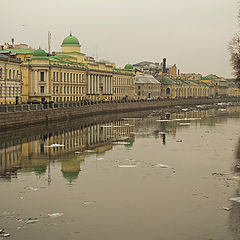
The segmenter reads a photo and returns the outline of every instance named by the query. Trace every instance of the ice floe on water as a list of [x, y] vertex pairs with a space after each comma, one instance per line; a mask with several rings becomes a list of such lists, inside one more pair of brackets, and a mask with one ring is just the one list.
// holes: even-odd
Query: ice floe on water
[[235, 202], [240, 203], [240, 197], [233, 197], [229, 198], [230, 201], [234, 201]]
[[50, 218], [56, 218], [60, 217], [64, 215], [64, 213], [49, 213], [48, 216]]
[[129, 145], [131, 143], [127, 142], [120, 141], [118, 142], [113, 142], [114, 145]]
[[156, 167], [165, 168], [169, 168], [169, 166], [164, 164], [158, 163], [160, 164], [156, 164]]
[[192, 124], [190, 123], [179, 123], [179, 125], [184, 126], [188, 126]]
[[138, 166], [135, 164], [125, 164], [121, 165], [118, 165], [119, 168], [135, 168]]
[[51, 146], [43, 146], [46, 147], [50, 148], [57, 147], [62, 147], [66, 146], [62, 144], [58, 144], [54, 143], [54, 144], [49, 145]]

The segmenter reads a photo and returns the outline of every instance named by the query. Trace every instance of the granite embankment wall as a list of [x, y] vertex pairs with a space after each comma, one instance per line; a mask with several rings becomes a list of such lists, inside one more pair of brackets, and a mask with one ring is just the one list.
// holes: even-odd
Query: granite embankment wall
[[240, 98], [218, 98], [214, 99], [189, 99], [173, 100], [169, 99], [157, 101], [130, 102], [118, 103], [105, 103], [90, 105], [70, 107], [58, 108], [52, 108], [41, 110], [36, 110], [12, 112], [0, 112], [0, 129], [9, 129], [14, 128], [25, 127], [30, 125], [34, 125], [42, 123], [46, 123], [62, 121], [74, 119], [76, 118], [92, 116], [110, 113], [116, 113], [138, 111], [151, 109], [164, 108], [178, 105], [179, 106], [209, 104], [221, 102], [240, 102]]

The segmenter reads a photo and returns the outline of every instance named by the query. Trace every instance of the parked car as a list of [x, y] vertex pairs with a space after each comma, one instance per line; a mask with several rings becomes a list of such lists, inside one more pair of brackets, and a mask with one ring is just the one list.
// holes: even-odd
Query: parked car
[[36, 100], [29, 100], [28, 99], [27, 104], [42, 104], [42, 101]]

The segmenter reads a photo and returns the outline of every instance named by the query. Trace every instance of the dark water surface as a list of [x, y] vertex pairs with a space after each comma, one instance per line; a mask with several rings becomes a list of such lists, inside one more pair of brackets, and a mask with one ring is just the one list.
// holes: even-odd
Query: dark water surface
[[240, 239], [240, 203], [228, 199], [240, 196], [239, 189], [240, 177], [238, 160], [240, 159], [240, 106], [219, 104], [214, 106], [199, 106], [190, 109], [179, 107], [157, 111], [151, 111], [86, 119], [49, 126], [43, 126], [0, 133], [0, 229], [4, 228], [6, 233], [10, 233], [9, 239], [25, 240], [29, 239], [40, 240], [44, 239], [123, 240], [157, 240], [162, 239], [167, 240]]

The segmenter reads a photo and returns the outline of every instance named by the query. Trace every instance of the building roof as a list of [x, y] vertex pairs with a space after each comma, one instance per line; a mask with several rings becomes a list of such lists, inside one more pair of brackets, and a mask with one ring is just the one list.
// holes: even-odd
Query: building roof
[[0, 50], [0, 53], [8, 53], [8, 52], [16, 54], [33, 54], [34, 50], [27, 48], [29, 49], [8, 49]]
[[160, 84], [158, 80], [156, 79], [151, 75], [146, 74], [142, 75], [138, 74], [135, 76], [135, 83], [147, 83], [156, 84]]
[[205, 76], [200, 79], [203, 80], [208, 80], [219, 79], [221, 78], [213, 74], [211, 74], [206, 76]]
[[38, 49], [33, 52], [33, 56], [37, 56], [46, 57], [47, 55], [47, 54], [44, 50], [39, 48], [40, 49]]
[[124, 70], [131, 71], [133, 70], [133, 66], [130, 64], [126, 64], [124, 68]]
[[62, 43], [62, 45], [80, 45], [79, 40], [75, 37], [71, 35], [73, 34], [71, 34], [65, 38]]
[[173, 82], [170, 78], [164, 77], [162, 78], [157, 78], [157, 81], [165, 85], [172, 85], [173, 83]]

